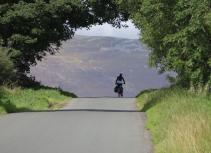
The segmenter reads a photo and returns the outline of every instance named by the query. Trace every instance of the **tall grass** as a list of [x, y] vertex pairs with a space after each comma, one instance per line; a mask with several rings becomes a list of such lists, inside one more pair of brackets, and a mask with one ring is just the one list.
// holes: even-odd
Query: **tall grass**
[[139, 108], [147, 114], [148, 118], [147, 128], [149, 128], [152, 134], [152, 139], [154, 144], [154, 148], [156, 153], [211, 153], [211, 96], [203, 94], [194, 94], [182, 89], [176, 88], [172, 88], [170, 89], [164, 89], [144, 92], [139, 95], [137, 104]]
[[44, 87], [28, 88], [15, 88], [11, 89], [6, 87], [0, 87], [0, 114], [18, 112], [27, 111], [38, 110], [57, 109], [58, 107], [62, 107], [67, 101], [69, 99], [73, 97], [75, 97], [75, 95], [56, 89]]

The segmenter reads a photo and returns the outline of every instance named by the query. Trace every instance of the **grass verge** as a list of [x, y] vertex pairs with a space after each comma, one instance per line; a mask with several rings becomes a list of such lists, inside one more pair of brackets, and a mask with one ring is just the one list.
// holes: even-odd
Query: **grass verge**
[[140, 110], [146, 112], [148, 119], [146, 127], [151, 131], [154, 147], [155, 153], [211, 153], [211, 96], [203, 94], [199, 95], [194, 94], [187, 91], [183, 89], [177, 88], [170, 88], [166, 89], [147, 91], [143, 92], [137, 96], [137, 104]]
[[77, 96], [73, 94], [56, 89], [52, 88], [46, 87], [41, 86], [33, 88], [22, 88], [18, 87], [13, 89], [6, 88], [8, 87], [0, 87], [0, 114], [4, 114], [18, 112], [30, 111], [45, 110], [52, 110], [60, 108], [70, 99]]

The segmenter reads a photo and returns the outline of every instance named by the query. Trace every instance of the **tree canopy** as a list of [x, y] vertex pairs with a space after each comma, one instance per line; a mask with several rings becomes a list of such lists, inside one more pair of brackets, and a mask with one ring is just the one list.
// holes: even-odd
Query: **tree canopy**
[[203, 89], [210, 89], [211, 83], [211, 0], [0, 0], [0, 46], [7, 50], [1, 56], [11, 59], [17, 76], [26, 75], [30, 70], [30, 66], [36, 64], [37, 60], [41, 60], [47, 53], [54, 54], [61, 44], [61, 42], [72, 38], [76, 29], [84, 27], [88, 28], [92, 25], [107, 22], [117, 27], [121, 27], [121, 21], [125, 21], [129, 17], [141, 31], [141, 38], [151, 49], [150, 64], [159, 68], [161, 72], [169, 71], [173, 71], [177, 73], [176, 82], [185, 87], [192, 88], [196, 90]]
[[159, 67], [162, 72], [172, 70], [178, 74], [176, 82], [185, 87], [192, 88], [197, 90], [202, 89], [209, 89], [211, 85], [211, 0], [139, 0], [117, 0], [119, 5], [130, 12], [130, 17], [136, 25], [141, 31], [141, 39], [152, 49], [150, 63], [153, 66]]
[[7, 48], [17, 73], [16, 75], [26, 75], [30, 70], [30, 66], [35, 65], [37, 61], [42, 59], [47, 53], [54, 54], [60, 45], [62, 41], [72, 38], [76, 29], [84, 27], [88, 28], [92, 25], [97, 24], [102, 24], [105, 22], [112, 24], [117, 27], [120, 27], [121, 25], [120, 21], [126, 20], [128, 16], [127, 12], [120, 10], [112, 0], [6, 0], [0, 1], [0, 46]]

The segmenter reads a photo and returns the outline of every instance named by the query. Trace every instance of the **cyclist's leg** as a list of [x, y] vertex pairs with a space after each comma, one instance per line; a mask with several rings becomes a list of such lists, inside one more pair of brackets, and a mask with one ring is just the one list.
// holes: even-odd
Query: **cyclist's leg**
[[124, 90], [122, 86], [121, 88], [121, 97], [123, 97], [123, 90]]
[[123, 92], [124, 90], [122, 86], [122, 90], [121, 95], [123, 98]]
[[121, 85], [117, 84], [117, 91], [118, 97], [122, 96], [120, 94], [120, 86]]

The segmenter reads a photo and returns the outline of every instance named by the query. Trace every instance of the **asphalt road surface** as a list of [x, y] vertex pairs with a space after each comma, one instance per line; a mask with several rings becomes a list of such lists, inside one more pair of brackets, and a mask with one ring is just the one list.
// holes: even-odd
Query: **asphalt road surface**
[[0, 117], [0, 153], [152, 153], [152, 149], [148, 132], [144, 129], [145, 117], [144, 113], [136, 111], [135, 103], [135, 99], [131, 98], [120, 99], [116, 98], [80, 98], [72, 100], [62, 111], [53, 111], [35, 112], [11, 114]]

